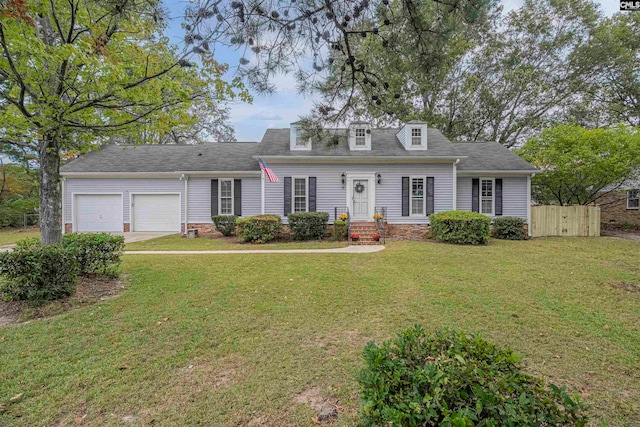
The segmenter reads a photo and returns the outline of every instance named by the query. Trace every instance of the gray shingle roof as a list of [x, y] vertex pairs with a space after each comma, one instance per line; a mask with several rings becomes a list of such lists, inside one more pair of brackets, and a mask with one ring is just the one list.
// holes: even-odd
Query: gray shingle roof
[[461, 160], [457, 167], [459, 171], [535, 171], [536, 168], [502, 145], [496, 142], [456, 142], [451, 144], [456, 147], [461, 156], [467, 156], [467, 158]]
[[[395, 136], [399, 129], [371, 129], [371, 151], [360, 150], [351, 151], [346, 143], [330, 146], [320, 143], [314, 144], [310, 151], [290, 151], [290, 131], [288, 127], [284, 129], [267, 129], [259, 148], [259, 156], [289, 156], [293, 157], [308, 156], [338, 156], [361, 157], [391, 157], [395, 156], [402, 157], [450, 157], [459, 155], [455, 147], [440, 131], [428, 128], [427, 139], [428, 150], [406, 150]], [[335, 129], [330, 132], [346, 135], [347, 129]]]
[[62, 173], [75, 172], [151, 172], [200, 171], [260, 171], [257, 160], [253, 158], [257, 151], [258, 143], [212, 143], [196, 145], [108, 145], [99, 150], [93, 151], [70, 162], [61, 168]]

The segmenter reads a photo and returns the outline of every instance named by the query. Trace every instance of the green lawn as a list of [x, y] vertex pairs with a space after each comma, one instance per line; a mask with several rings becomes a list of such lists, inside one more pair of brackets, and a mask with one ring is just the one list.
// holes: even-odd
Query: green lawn
[[204, 236], [194, 239], [188, 239], [178, 234], [174, 234], [145, 241], [131, 243], [126, 245], [126, 250], [132, 251], [151, 250], [156, 250], [160, 251], [167, 250], [246, 250], [279, 249], [323, 249], [344, 247], [347, 246], [347, 242], [319, 241], [289, 242], [278, 242], [263, 244], [247, 244], [237, 243], [228, 238], [213, 238]]
[[39, 231], [34, 231], [31, 229], [22, 230], [24, 229], [0, 229], [0, 246], [12, 244], [20, 240], [31, 237], [39, 237], [40, 235]]
[[337, 398], [343, 409], [335, 426], [350, 426], [357, 423], [358, 387], [355, 377], [362, 366], [361, 350], [368, 339], [381, 340], [416, 322], [428, 329], [451, 327], [484, 334], [487, 339], [521, 353], [525, 369], [581, 393], [590, 406], [593, 427], [605, 421], [612, 426], [640, 425], [640, 293], [615, 288], [623, 284], [636, 291], [640, 283], [640, 243], [608, 238], [551, 238], [522, 242], [492, 241], [488, 247], [463, 247], [432, 243], [406, 242], [390, 243], [384, 251], [371, 254], [254, 254], [175, 256], [162, 255], [125, 257], [124, 268], [130, 285], [122, 296], [48, 320], [0, 329], [0, 406], [19, 393], [25, 394], [0, 417], [0, 425], [71, 425], [83, 416], [82, 425], [120, 425], [126, 416], [136, 417], [126, 425], [313, 426], [312, 413], [299, 394]]

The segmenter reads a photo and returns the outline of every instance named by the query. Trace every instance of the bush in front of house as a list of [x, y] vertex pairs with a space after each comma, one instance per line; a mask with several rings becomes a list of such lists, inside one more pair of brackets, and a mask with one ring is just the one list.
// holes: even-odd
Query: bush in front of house
[[280, 216], [271, 214], [267, 214], [263, 215], [260, 215], [238, 219], [236, 223], [236, 234], [242, 242], [265, 243], [273, 240], [282, 229], [282, 225]]
[[429, 215], [431, 229], [430, 234], [434, 239], [438, 241], [456, 244], [487, 244], [491, 233], [490, 228], [490, 218], [480, 213], [463, 211], [446, 211]]
[[347, 240], [348, 230], [347, 223], [344, 221], [336, 220], [333, 224], [332, 240], [337, 240], [335, 241], [343, 240]]
[[322, 212], [306, 212], [304, 213], [291, 213], [287, 215], [290, 229], [294, 240], [317, 240], [321, 239], [325, 236], [329, 217], [328, 213]]
[[121, 261], [121, 257], [125, 244], [123, 236], [116, 236], [106, 233], [73, 233], [64, 235], [62, 243], [65, 249], [70, 250], [75, 256], [79, 266], [81, 275], [96, 274], [115, 276], [119, 275], [119, 268]]
[[71, 295], [76, 289], [79, 267], [74, 251], [59, 244], [43, 246], [30, 242], [27, 244], [19, 245], [12, 251], [0, 253], [0, 274], [5, 280], [0, 289], [3, 295], [10, 300], [24, 300], [37, 304]]
[[524, 240], [528, 237], [524, 227], [526, 223], [522, 218], [512, 217], [499, 217], [494, 219], [492, 233], [492, 237], [499, 239], [510, 240]]
[[365, 367], [360, 373], [361, 403], [360, 413], [364, 426], [434, 426], [438, 425], [459, 426], [515, 426], [519, 425], [584, 426], [588, 419], [583, 413], [587, 406], [567, 394], [564, 387], [545, 386], [542, 380], [523, 373], [517, 365], [519, 358], [510, 350], [501, 349], [477, 336], [468, 336], [461, 332], [443, 331], [428, 334], [419, 325], [404, 331], [395, 338], [378, 345], [372, 342], [367, 344], [364, 351]]
[[213, 216], [212, 219], [216, 229], [218, 231], [227, 237], [231, 235], [235, 230], [238, 217], [234, 215], [220, 215], [216, 216]]

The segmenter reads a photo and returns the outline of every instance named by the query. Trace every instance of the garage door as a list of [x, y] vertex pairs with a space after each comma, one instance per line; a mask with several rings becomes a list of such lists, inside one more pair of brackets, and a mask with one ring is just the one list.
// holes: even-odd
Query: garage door
[[75, 196], [75, 226], [74, 230], [80, 232], [123, 232], [123, 210], [122, 195], [118, 194], [79, 194]]
[[180, 220], [180, 196], [177, 194], [136, 194], [132, 196], [132, 231], [172, 232], [180, 232], [181, 227]]

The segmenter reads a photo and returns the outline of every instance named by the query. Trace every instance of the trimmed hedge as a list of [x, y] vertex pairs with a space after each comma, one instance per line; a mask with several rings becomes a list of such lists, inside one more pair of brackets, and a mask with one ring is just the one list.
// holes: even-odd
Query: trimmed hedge
[[43, 246], [35, 245], [31, 242], [27, 245], [19, 245], [12, 251], [0, 253], [0, 274], [7, 280], [0, 286], [0, 291], [7, 298], [13, 300], [24, 300], [36, 303], [41, 303], [71, 295], [76, 289], [79, 266], [74, 251], [59, 244]]
[[79, 265], [81, 275], [96, 274], [115, 276], [119, 275], [119, 268], [121, 261], [121, 257], [125, 244], [124, 237], [111, 235], [107, 233], [74, 233], [64, 235], [62, 240], [63, 246], [74, 254]]
[[260, 215], [238, 219], [236, 222], [236, 234], [242, 242], [265, 243], [273, 240], [282, 227], [280, 215], [266, 214], [264, 215]]
[[582, 413], [587, 407], [576, 397], [567, 395], [565, 387], [545, 386], [541, 379], [522, 373], [518, 365], [519, 359], [510, 349], [503, 350], [477, 336], [468, 336], [461, 332], [443, 331], [428, 334], [418, 325], [399, 334], [397, 338], [385, 342], [380, 346], [372, 342], [367, 344], [364, 351], [366, 366], [360, 373], [361, 403], [360, 414], [364, 425], [371, 426], [532, 426], [536, 425], [559, 426], [584, 426], [588, 418]]
[[491, 219], [483, 214], [473, 212], [461, 211], [447, 211], [430, 215], [431, 235], [434, 239], [438, 241], [456, 244], [486, 244], [491, 234], [490, 227]]
[[336, 220], [335, 222], [334, 220], [333, 228], [332, 239], [337, 241], [338, 240], [347, 240], [348, 229], [347, 224], [345, 221]]
[[325, 236], [329, 217], [328, 213], [322, 212], [308, 212], [304, 213], [292, 213], [287, 215], [289, 222], [289, 226], [294, 240], [308, 240], [321, 239]]
[[235, 230], [238, 217], [233, 215], [220, 215], [218, 216], [212, 216], [212, 220], [214, 224], [216, 229], [224, 235], [222, 236], [230, 236]]
[[492, 236], [497, 239], [514, 240], [524, 240], [528, 237], [524, 228], [526, 223], [522, 218], [512, 217], [499, 217], [494, 219], [493, 223]]

